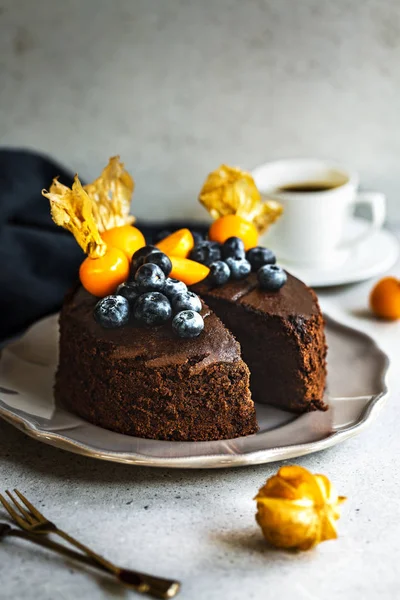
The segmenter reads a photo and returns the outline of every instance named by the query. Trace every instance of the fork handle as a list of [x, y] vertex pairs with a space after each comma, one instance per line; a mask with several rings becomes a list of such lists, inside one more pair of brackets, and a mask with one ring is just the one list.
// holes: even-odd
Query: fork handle
[[94, 561], [102, 566], [106, 570], [117, 576], [120, 569], [115, 565], [101, 556], [96, 553], [88, 547], [83, 544], [56, 526], [52, 524], [54, 528], [51, 531], [51, 533], [58, 535], [70, 544], [76, 547], [90, 557]]
[[[180, 583], [177, 581], [161, 578], [131, 570], [121, 568], [117, 577], [120, 582], [129, 587], [132, 587], [138, 591], [152, 595], [159, 598], [166, 599], [172, 598], [177, 594], [180, 589]], [[140, 581], [139, 584], [136, 582]]]
[[52, 533], [57, 534], [70, 544], [78, 548], [87, 555], [90, 559], [91, 564], [97, 565], [114, 575], [118, 580], [126, 586], [130, 587], [141, 593], [146, 593], [157, 597], [166, 599], [174, 597], [181, 587], [178, 581], [157, 577], [136, 571], [127, 569], [120, 568], [96, 553], [86, 546], [62, 530], [56, 527]]
[[[153, 595], [159, 598], [172, 598], [179, 590], [180, 586], [179, 582], [172, 581], [125, 569], [120, 569], [120, 573], [115, 574], [118, 580], [125, 585], [131, 587], [139, 591]], [[53, 541], [45, 537], [38, 536], [25, 531], [8, 528], [3, 534], [29, 541], [33, 543], [91, 567], [95, 568], [103, 572], [110, 572], [105, 567], [88, 555], [77, 552]]]
[[14, 537], [29, 541], [35, 544], [60, 554], [69, 558], [80, 562], [89, 566], [94, 567], [104, 572], [106, 571], [102, 566], [94, 561], [86, 555], [77, 552], [46, 538], [35, 535], [23, 530], [22, 531], [15, 529], [8, 528], [3, 534], [5, 537], [5, 535]]

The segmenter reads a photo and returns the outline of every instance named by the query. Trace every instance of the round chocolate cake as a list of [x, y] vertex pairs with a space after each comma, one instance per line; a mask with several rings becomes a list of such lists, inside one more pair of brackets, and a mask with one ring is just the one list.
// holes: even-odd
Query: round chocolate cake
[[256, 433], [258, 428], [254, 403], [266, 403], [297, 413], [326, 409], [323, 399], [326, 379], [324, 321], [314, 292], [279, 266], [272, 250], [258, 245], [259, 236], [282, 214], [282, 207], [274, 201], [262, 198], [251, 173], [224, 164], [207, 176], [198, 198], [213, 219], [206, 237], [187, 228], [179, 229], [164, 236], [153, 245], [147, 245], [143, 233], [133, 225], [134, 217], [129, 214], [134, 182], [117, 155], [111, 158], [98, 179], [84, 186], [76, 175], [71, 189], [54, 179], [49, 189], [41, 192], [49, 199], [52, 218], [57, 224], [71, 232], [87, 256], [79, 268], [80, 286], [69, 293], [62, 308], [60, 320], [60, 357], [55, 386], [55, 397], [73, 411], [94, 424], [128, 435], [161, 440], [202, 441], [234, 438]]
[[97, 425], [129, 435], [156, 439], [198, 441], [232, 438], [257, 432], [254, 402], [268, 403], [297, 413], [326, 408], [323, 401], [326, 351], [323, 318], [314, 292], [288, 273], [287, 283], [277, 292], [268, 293], [257, 286], [255, 274], [242, 281], [232, 281], [221, 287], [213, 287], [205, 283], [197, 284], [194, 289], [208, 305], [203, 305], [204, 331], [193, 340], [174, 337], [170, 324], [149, 328], [132, 323], [117, 329], [104, 329], [94, 319], [93, 310], [98, 300], [79, 286], [67, 296], [60, 316], [60, 359], [55, 388], [55, 398], [84, 418]]

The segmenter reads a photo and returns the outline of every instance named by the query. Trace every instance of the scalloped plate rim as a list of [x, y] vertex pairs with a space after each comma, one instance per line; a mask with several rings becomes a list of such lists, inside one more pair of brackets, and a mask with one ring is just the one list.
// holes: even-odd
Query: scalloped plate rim
[[384, 366], [380, 374], [382, 387], [382, 391], [371, 397], [358, 420], [320, 440], [299, 444], [280, 446], [235, 454], [221, 455], [217, 454], [180, 457], [173, 458], [169, 457], [144, 457], [138, 454], [114, 451], [110, 450], [104, 451], [98, 450], [82, 442], [78, 442], [61, 434], [40, 429], [36, 424], [13, 411], [6, 409], [0, 400], [0, 417], [32, 438], [52, 446], [66, 450], [76, 454], [107, 461], [140, 466], [171, 468], [191, 468], [196, 469], [237, 467], [264, 464], [302, 456], [324, 450], [357, 435], [367, 427], [376, 417], [387, 401], [389, 390], [387, 379], [390, 361], [388, 356], [372, 337], [363, 331], [342, 322], [338, 319], [330, 316], [328, 312], [324, 310], [324, 315], [333, 323], [352, 332], [367, 338], [377, 351], [384, 359]]

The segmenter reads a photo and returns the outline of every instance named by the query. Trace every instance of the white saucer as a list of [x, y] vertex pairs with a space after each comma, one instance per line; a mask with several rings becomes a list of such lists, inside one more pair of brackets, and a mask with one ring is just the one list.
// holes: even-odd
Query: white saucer
[[[399, 255], [399, 243], [396, 237], [389, 231], [382, 229], [373, 234], [366, 240], [357, 244], [344, 262], [329, 268], [309, 268], [295, 265], [283, 260], [278, 260], [279, 264], [303, 281], [312, 287], [327, 287], [358, 282], [383, 274], [395, 264]], [[360, 218], [353, 218], [348, 222], [345, 238], [350, 240], [360, 234], [367, 227], [367, 221]]]

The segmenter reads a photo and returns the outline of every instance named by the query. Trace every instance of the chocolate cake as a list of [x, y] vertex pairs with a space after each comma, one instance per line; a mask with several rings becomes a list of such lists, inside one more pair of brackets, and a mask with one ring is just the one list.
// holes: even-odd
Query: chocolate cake
[[198, 197], [213, 219], [206, 240], [184, 228], [167, 235], [154, 246], [146, 245], [142, 232], [132, 225], [134, 218], [128, 214], [135, 183], [117, 157], [113, 157], [98, 179], [83, 187], [77, 175], [71, 189], [54, 179], [49, 190], [41, 193], [49, 199], [53, 221], [72, 233], [87, 256], [80, 266], [79, 275], [83, 287], [78, 287], [67, 296], [60, 316], [60, 358], [55, 387], [55, 397], [73, 411], [94, 424], [128, 435], [165, 440], [202, 441], [233, 438], [256, 433], [257, 425], [254, 402], [267, 403], [297, 413], [326, 409], [324, 402], [326, 348], [323, 318], [314, 292], [279, 266], [272, 250], [257, 245], [259, 237], [281, 215], [282, 209], [276, 202], [262, 199], [251, 174], [223, 164], [208, 176]]
[[93, 318], [93, 310], [98, 299], [79, 287], [67, 296], [60, 317], [60, 358], [55, 387], [55, 397], [73, 411], [96, 425], [129, 435], [154, 439], [203, 441], [238, 437], [254, 433], [258, 430], [254, 405], [249, 391], [249, 370], [241, 358], [239, 345], [230, 332], [207, 306], [203, 305], [204, 330], [197, 339], [181, 339], [173, 334], [170, 324], [149, 328], [130, 323], [124, 327], [104, 330]]
[[289, 274], [286, 284], [277, 292], [267, 292], [258, 288], [257, 277], [253, 274], [243, 281], [232, 281], [219, 288], [203, 282], [193, 287], [203, 300], [204, 330], [198, 338], [184, 339], [175, 337], [169, 324], [150, 328], [131, 323], [122, 328], [104, 329], [93, 319], [93, 309], [98, 299], [79, 286], [67, 296], [60, 317], [60, 359], [55, 388], [55, 397], [76, 413], [94, 424], [128, 435], [164, 440], [201, 441], [232, 438], [252, 434], [258, 430], [253, 402], [266, 403], [297, 413], [327, 408], [323, 401], [326, 371], [325, 363], [326, 351], [323, 319], [315, 293], [303, 283]]
[[324, 330], [324, 322], [315, 293], [302, 282], [289, 274], [285, 285], [277, 292], [268, 292], [259, 288], [256, 275], [252, 274], [244, 281], [231, 281], [221, 287], [213, 287], [203, 282], [195, 286], [195, 290], [219, 317], [240, 343], [243, 358], [250, 370], [250, 384], [253, 400], [257, 403], [267, 403], [297, 413], [301, 413], [318, 409], [324, 411], [327, 407], [323, 402], [326, 374], [326, 348]]

